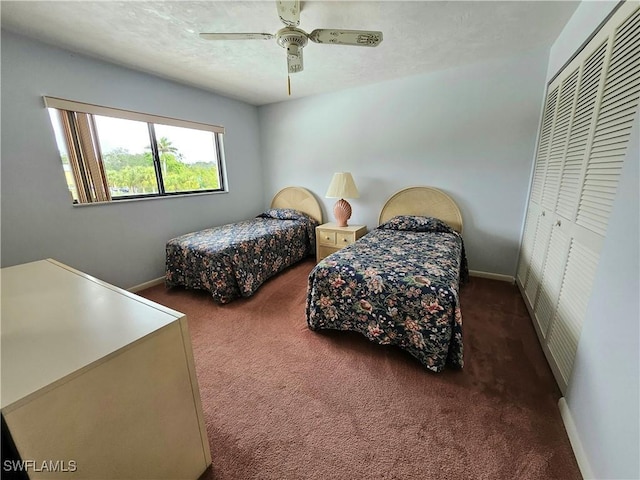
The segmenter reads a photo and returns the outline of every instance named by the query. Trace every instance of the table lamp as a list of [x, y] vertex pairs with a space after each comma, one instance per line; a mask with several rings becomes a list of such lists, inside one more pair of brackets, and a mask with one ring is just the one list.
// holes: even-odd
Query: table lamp
[[347, 227], [347, 221], [350, 217], [352, 212], [351, 205], [343, 198], [358, 198], [359, 194], [351, 174], [347, 172], [342, 172], [334, 174], [326, 194], [325, 198], [339, 198], [334, 207], [334, 216], [339, 227]]

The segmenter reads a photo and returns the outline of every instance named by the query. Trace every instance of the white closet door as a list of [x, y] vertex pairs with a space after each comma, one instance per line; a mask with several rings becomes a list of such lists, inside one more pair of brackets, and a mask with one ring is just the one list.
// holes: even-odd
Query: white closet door
[[551, 212], [555, 211], [563, 166], [566, 153], [569, 134], [573, 119], [578, 80], [580, 69], [576, 68], [562, 83], [557, 107], [556, 116], [547, 162], [546, 173], [542, 190], [542, 206]]
[[616, 192], [632, 124], [637, 106], [640, 87], [640, 9], [616, 30], [595, 132], [579, 203], [576, 223], [600, 235], [605, 235], [608, 222]]
[[534, 311], [539, 330], [543, 338], [547, 338], [547, 333], [557, 306], [562, 284], [565, 266], [568, 252], [570, 239], [560, 225], [556, 224], [552, 228], [551, 236], [542, 274], [541, 285]]
[[598, 97], [607, 46], [606, 40], [587, 58], [583, 66], [580, 80], [575, 111], [562, 173], [556, 209], [557, 213], [566, 219], [574, 221], [582, 184], [583, 167], [590, 137], [594, 122], [594, 113]]
[[540, 133], [535, 166], [531, 195], [531, 200], [538, 204], [541, 204], [543, 190], [545, 180], [547, 163], [553, 130], [558, 96], [558, 88], [556, 87], [547, 95], [543, 120]]
[[543, 210], [537, 219], [536, 228], [529, 271], [524, 289], [525, 295], [531, 306], [535, 305], [536, 300], [542, 276], [542, 272], [551, 230], [550, 217]]
[[592, 290], [593, 282], [598, 261], [598, 255], [574, 241], [570, 248], [558, 303], [548, 336], [548, 346], [561, 376], [561, 388], [565, 390], [571, 372], [590, 295]]
[[621, 5], [606, 23], [549, 86], [541, 127], [531, 192], [517, 275], [517, 279], [549, 363], [563, 392], [568, 384], [603, 242], [616, 193], [632, 125], [640, 96], [640, 10], [637, 3], [627, 2]]
[[[520, 281], [520, 285], [524, 289], [529, 281], [529, 291], [535, 296], [539, 281], [539, 271], [542, 265], [538, 265], [538, 272], [532, 274], [531, 267], [535, 251], [537, 256], [547, 239], [540, 239], [544, 236], [544, 231], [539, 232], [541, 209], [537, 207], [541, 202], [548, 158], [558, 97], [558, 89], [554, 88], [546, 97], [544, 114], [539, 137], [534, 173], [531, 196], [532, 203], [529, 207], [525, 224], [525, 228], [516, 278]], [[546, 230], [544, 222], [542, 222], [542, 229]]]
[[523, 290], [526, 283], [530, 265], [537, 224], [537, 218], [538, 212], [534, 211], [535, 204], [531, 203], [528, 209], [522, 241], [516, 277], [516, 279]]

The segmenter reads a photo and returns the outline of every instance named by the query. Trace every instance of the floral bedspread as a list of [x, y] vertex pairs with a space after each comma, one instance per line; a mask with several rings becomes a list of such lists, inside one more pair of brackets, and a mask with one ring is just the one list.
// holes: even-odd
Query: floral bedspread
[[354, 243], [325, 258], [312, 271], [309, 276], [306, 310], [308, 327], [313, 330], [328, 329], [357, 331], [376, 343], [397, 345], [407, 351], [432, 371], [440, 372], [446, 365], [463, 368], [462, 318], [459, 301], [459, 286], [469, 278], [462, 237], [439, 220], [429, 217], [397, 216], [369, 233]]
[[165, 283], [167, 287], [178, 286], [209, 291], [218, 303], [227, 303], [236, 298], [250, 296], [270, 277], [314, 252], [315, 248], [315, 228], [319, 223], [304, 213], [290, 209], [270, 209], [253, 219], [194, 232], [170, 240], [166, 245], [166, 260]]

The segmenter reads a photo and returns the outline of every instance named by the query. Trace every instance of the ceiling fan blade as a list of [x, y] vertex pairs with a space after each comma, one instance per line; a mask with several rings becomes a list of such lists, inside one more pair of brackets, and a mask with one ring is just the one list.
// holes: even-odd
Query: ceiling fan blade
[[333, 44], [374, 47], [378, 45], [382, 42], [383, 36], [382, 32], [376, 31], [348, 30], [326, 29], [316, 29], [311, 32], [308, 37], [312, 42], [323, 44]]
[[275, 38], [275, 35], [266, 33], [200, 33], [200, 38], [208, 40], [269, 40]]
[[279, 16], [281, 21], [287, 26], [291, 26], [295, 27], [299, 25], [300, 21], [300, 1], [298, 0], [291, 1], [283, 0], [276, 0], [277, 7]]
[[291, 44], [287, 46], [287, 55], [288, 73], [297, 73], [303, 71], [303, 49], [298, 46], [299, 45]]

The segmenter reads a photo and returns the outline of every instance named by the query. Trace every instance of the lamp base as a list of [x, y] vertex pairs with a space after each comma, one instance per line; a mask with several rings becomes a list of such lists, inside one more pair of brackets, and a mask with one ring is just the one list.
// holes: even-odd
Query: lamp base
[[350, 205], [345, 199], [341, 199], [336, 202], [334, 209], [334, 216], [339, 227], [344, 227], [348, 226], [347, 221], [351, 216], [352, 210]]

